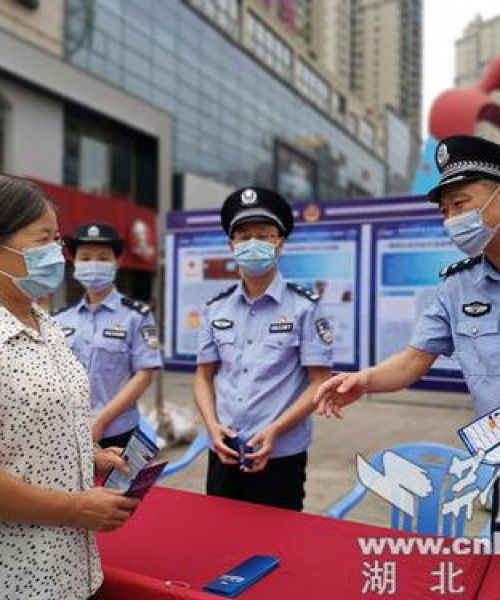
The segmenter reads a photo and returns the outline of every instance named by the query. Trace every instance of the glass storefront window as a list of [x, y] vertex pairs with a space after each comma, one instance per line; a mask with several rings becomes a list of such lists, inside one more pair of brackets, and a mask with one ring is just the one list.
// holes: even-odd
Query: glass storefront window
[[108, 194], [110, 189], [109, 147], [101, 141], [92, 137], [82, 136], [80, 140], [80, 163], [79, 188], [85, 191], [100, 194]]
[[70, 116], [66, 120], [64, 164], [64, 183], [92, 193], [130, 198], [134, 198], [134, 184], [136, 156], [133, 142], [128, 138], [104, 127], [89, 126], [85, 118]]

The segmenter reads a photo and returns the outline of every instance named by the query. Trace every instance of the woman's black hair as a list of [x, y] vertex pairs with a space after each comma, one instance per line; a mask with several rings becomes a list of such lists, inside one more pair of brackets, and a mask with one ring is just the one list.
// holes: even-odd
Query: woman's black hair
[[48, 209], [56, 210], [51, 200], [39, 186], [23, 178], [9, 175], [0, 174], [0, 243], [4, 242], [17, 232], [33, 223], [43, 216]]

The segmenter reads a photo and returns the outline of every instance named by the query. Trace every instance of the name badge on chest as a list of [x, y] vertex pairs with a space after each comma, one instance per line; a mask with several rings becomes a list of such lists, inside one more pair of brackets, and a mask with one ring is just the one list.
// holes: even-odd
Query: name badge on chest
[[270, 324], [269, 331], [271, 333], [282, 333], [291, 332], [293, 329], [293, 322], [276, 322]]
[[118, 339], [126, 339], [127, 333], [125, 330], [115, 328], [111, 329], [109, 328], [103, 330], [103, 336], [107, 338]]
[[66, 338], [74, 334], [76, 330], [75, 328], [71, 327], [62, 327], [62, 330]]

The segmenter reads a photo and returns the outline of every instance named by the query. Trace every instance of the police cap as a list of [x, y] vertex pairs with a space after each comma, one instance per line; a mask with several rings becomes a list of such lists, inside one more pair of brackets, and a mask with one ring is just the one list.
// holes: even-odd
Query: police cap
[[439, 184], [428, 192], [427, 196], [430, 201], [439, 202], [441, 191], [445, 186], [456, 183], [467, 183], [481, 179], [500, 181], [500, 146], [483, 138], [465, 135], [458, 135], [445, 138], [438, 144], [435, 155], [436, 164], [440, 172]]
[[232, 237], [237, 226], [252, 222], [267, 223], [274, 225], [278, 228], [282, 236], [287, 237], [293, 229], [294, 221], [292, 210], [284, 198], [274, 191], [258, 187], [239, 189], [227, 197], [221, 209], [221, 224], [228, 237]]
[[85, 244], [96, 244], [110, 246], [117, 257], [121, 255], [123, 250], [123, 240], [119, 239], [117, 232], [112, 226], [100, 223], [93, 223], [78, 227], [73, 236], [64, 236], [64, 242], [70, 253], [74, 255], [78, 246]]

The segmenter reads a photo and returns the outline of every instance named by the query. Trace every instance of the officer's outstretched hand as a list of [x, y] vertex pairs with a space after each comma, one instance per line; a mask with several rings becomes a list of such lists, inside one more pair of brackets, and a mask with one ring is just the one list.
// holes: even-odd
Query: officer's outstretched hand
[[368, 391], [368, 377], [367, 370], [363, 370], [355, 373], [340, 373], [331, 378], [319, 386], [313, 399], [313, 404], [317, 406], [317, 412], [329, 418], [334, 415], [338, 418], [342, 418], [342, 407], [347, 405], [356, 401]]
[[235, 451], [226, 445], [224, 440], [228, 437], [233, 438], [237, 435], [228, 427], [217, 422], [215, 422], [206, 426], [210, 435], [214, 446], [214, 450], [223, 464], [234, 465], [239, 465], [239, 454]]
[[261, 471], [265, 468], [269, 459], [270, 458], [276, 436], [276, 432], [271, 425], [255, 435], [247, 442], [247, 446], [252, 447], [252, 452], [245, 454], [245, 458], [251, 462], [251, 467], [243, 467], [242, 470], [249, 473], [253, 473]]

